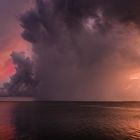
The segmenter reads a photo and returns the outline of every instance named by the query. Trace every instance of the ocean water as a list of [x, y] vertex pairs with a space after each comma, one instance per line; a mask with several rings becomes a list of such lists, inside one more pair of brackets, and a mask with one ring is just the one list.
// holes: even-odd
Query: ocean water
[[23, 101], [25, 102], [0, 102], [0, 140], [140, 140], [140, 102], [44, 102], [34, 102], [36, 101], [29, 102]]

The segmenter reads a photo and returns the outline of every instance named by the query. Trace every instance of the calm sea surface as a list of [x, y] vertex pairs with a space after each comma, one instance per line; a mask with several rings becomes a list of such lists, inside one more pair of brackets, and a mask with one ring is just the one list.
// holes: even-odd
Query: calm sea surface
[[0, 102], [0, 140], [140, 140], [140, 102]]

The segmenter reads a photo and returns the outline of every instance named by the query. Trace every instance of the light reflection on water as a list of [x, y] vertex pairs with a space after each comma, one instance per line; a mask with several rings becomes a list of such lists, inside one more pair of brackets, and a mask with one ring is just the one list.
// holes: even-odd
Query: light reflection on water
[[15, 126], [12, 122], [12, 117], [13, 119], [12, 112], [12, 111], [14, 107], [14, 103], [9, 102], [5, 103], [7, 102], [3, 103], [5, 102], [0, 102], [0, 140], [12, 140], [12, 139], [14, 140], [15, 138]]
[[126, 104], [124, 103], [115, 103], [117, 104], [111, 103], [91, 103], [73, 102], [69, 103], [63, 102], [52, 102], [54, 103], [48, 102], [0, 102], [0, 140], [45, 140], [43, 139], [52, 140], [64, 140], [62, 139], [69, 140], [75, 140], [79, 139], [84, 140], [84, 139], [88, 140], [136, 140], [140, 139], [140, 104], [138, 101], [137, 105], [133, 103]]

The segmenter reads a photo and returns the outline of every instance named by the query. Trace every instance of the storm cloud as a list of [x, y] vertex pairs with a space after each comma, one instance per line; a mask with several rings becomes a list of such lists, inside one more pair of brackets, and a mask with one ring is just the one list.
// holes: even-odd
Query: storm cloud
[[[51, 100], [100, 100], [105, 99], [105, 100], [125, 99], [126, 95], [122, 94], [125, 90], [128, 84], [127, 76], [135, 69], [139, 67], [140, 63], [139, 51], [139, 30], [140, 20], [139, 16], [140, 10], [140, 1], [136, 0], [95, 0], [36, 0], [36, 6], [20, 17], [21, 25], [24, 30], [22, 36], [24, 39], [32, 43], [32, 49], [34, 54], [32, 59], [34, 60], [35, 64], [34, 78], [36, 78], [37, 84], [33, 84], [36, 88], [25, 92], [31, 93], [35, 97], [39, 97]], [[30, 75], [26, 77], [22, 72], [17, 70], [15, 77], [20, 73], [25, 78], [23, 83], [29, 83], [34, 81]], [[29, 68], [31, 61], [25, 59]], [[23, 65], [23, 68], [26, 63], [19, 63], [16, 60], [16, 64]], [[15, 60], [15, 55], [13, 55]], [[27, 71], [31, 69], [30, 67]]]
[[[7, 91], [6, 91], [9, 95], [14, 96], [31, 96], [31, 93], [29, 92], [37, 83], [34, 78], [33, 67], [33, 62], [31, 62], [30, 58], [26, 57], [24, 53], [19, 53], [13, 52], [11, 55], [13, 62], [13, 63], [15, 66], [16, 73], [12, 76], [10, 77], [10, 81], [4, 84], [4, 88], [5, 87]], [[28, 90], [28, 94], [27, 92]]]

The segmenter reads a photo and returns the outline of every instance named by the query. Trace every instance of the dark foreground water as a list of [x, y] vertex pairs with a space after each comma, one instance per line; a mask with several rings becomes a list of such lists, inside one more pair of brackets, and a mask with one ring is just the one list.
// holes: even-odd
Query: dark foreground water
[[140, 140], [140, 102], [0, 102], [0, 140]]

